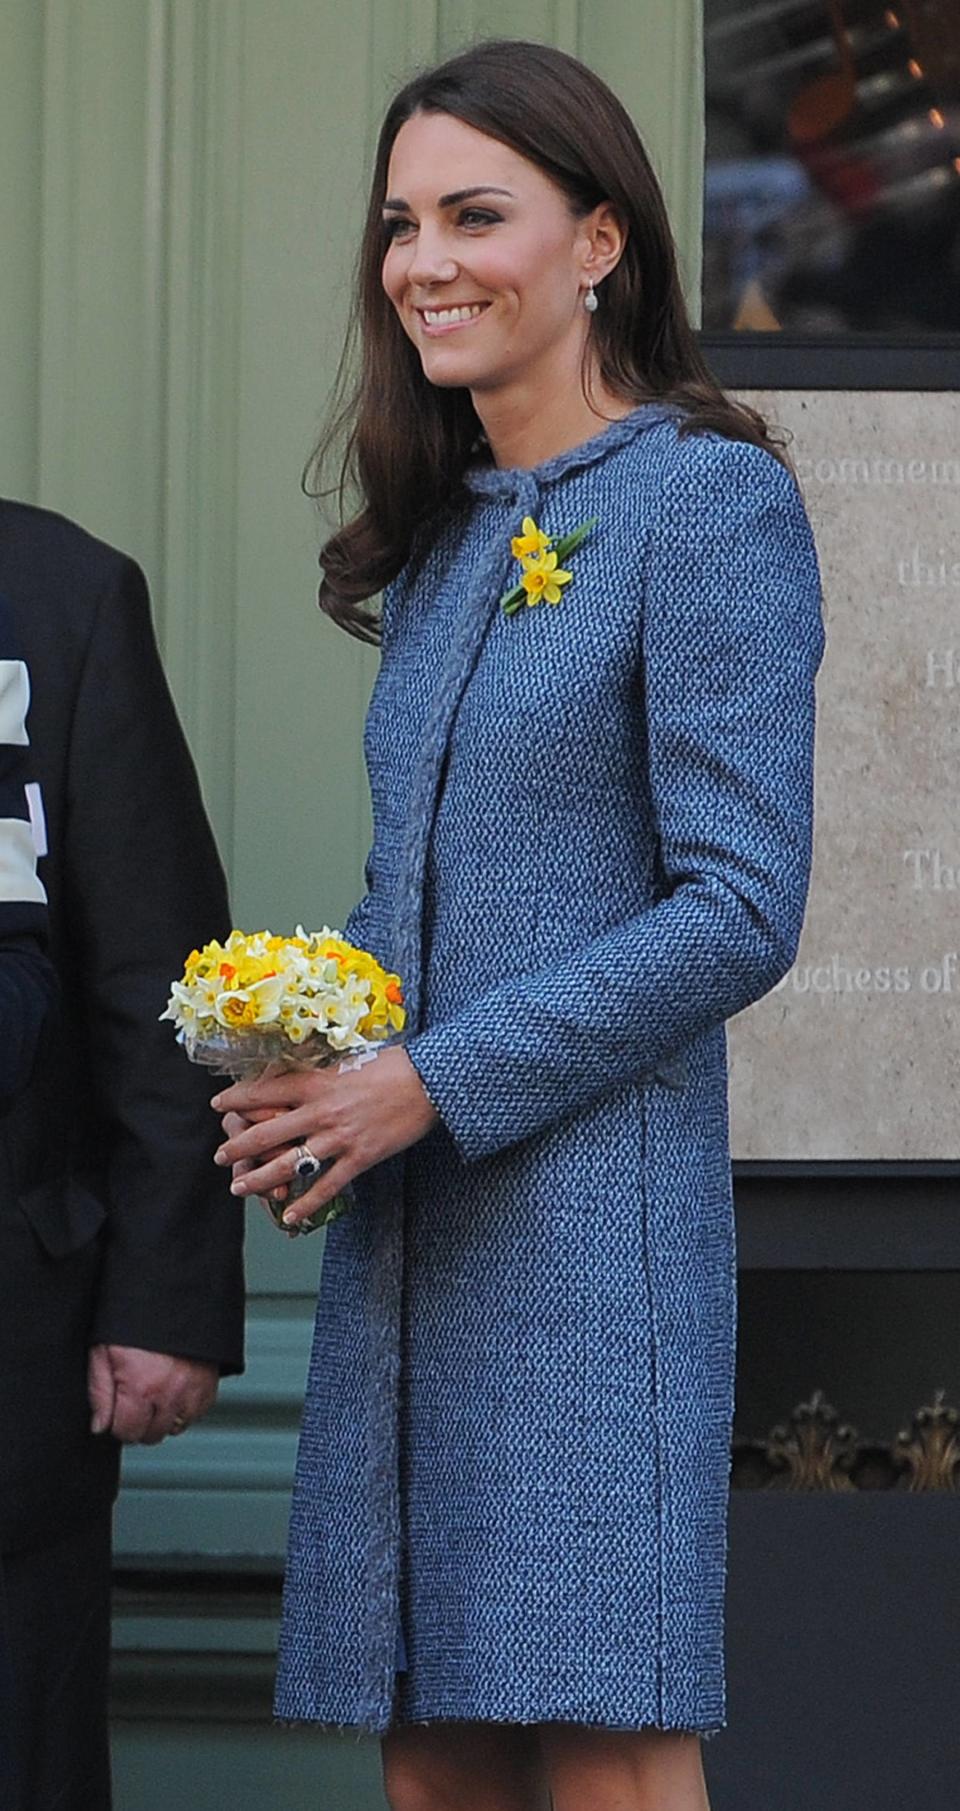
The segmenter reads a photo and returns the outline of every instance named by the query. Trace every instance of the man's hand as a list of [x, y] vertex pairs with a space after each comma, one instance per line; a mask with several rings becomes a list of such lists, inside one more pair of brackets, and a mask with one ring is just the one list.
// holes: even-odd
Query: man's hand
[[91, 1430], [95, 1435], [109, 1431], [120, 1441], [128, 1443], [159, 1444], [166, 1436], [179, 1433], [205, 1413], [216, 1397], [219, 1375], [216, 1365], [124, 1346], [99, 1344], [90, 1349], [88, 1365], [88, 1392], [92, 1413]]

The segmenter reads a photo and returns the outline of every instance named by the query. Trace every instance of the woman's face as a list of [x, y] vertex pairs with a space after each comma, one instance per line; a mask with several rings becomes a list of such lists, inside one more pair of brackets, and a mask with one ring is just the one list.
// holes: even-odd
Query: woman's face
[[564, 195], [537, 166], [495, 139], [446, 114], [420, 113], [408, 120], [396, 135], [390, 159], [384, 217], [387, 242], [382, 269], [383, 287], [420, 356], [426, 378], [434, 384], [487, 392], [530, 379], [548, 383], [579, 369], [589, 318], [583, 307], [591, 253], [590, 221], [574, 218]]

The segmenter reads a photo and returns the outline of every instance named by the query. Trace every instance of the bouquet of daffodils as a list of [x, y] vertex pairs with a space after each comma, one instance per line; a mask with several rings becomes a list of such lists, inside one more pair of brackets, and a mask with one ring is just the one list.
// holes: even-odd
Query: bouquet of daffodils
[[[343, 1070], [371, 1060], [390, 1036], [404, 1029], [405, 1016], [400, 978], [384, 970], [369, 953], [353, 946], [329, 928], [307, 934], [300, 926], [291, 938], [233, 930], [223, 944], [213, 941], [188, 955], [182, 980], [174, 982], [162, 1019], [172, 1021], [188, 1057], [236, 1080], [261, 1073], [268, 1067], [284, 1069], [325, 1066], [337, 1062]], [[293, 1179], [284, 1202], [266, 1202], [278, 1225], [288, 1202], [307, 1191], [317, 1177], [316, 1159], [310, 1173]], [[338, 1197], [301, 1226], [308, 1231], [330, 1222], [351, 1205], [345, 1196]]]

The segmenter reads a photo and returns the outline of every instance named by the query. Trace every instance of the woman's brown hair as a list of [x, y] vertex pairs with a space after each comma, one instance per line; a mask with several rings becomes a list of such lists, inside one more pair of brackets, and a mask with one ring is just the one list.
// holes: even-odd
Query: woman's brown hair
[[[307, 487], [317, 497], [325, 461], [345, 430], [348, 436], [340, 474], [339, 499], [356, 486], [364, 503], [359, 513], [330, 536], [321, 553], [320, 605], [337, 623], [363, 639], [377, 640], [377, 617], [362, 605], [402, 569], [420, 529], [458, 494], [482, 429], [468, 390], [432, 386], [380, 283], [385, 241], [381, 212], [392, 146], [401, 126], [417, 112], [445, 113], [507, 145], [539, 167], [565, 195], [575, 216], [584, 216], [606, 200], [627, 228], [623, 255], [603, 283], [601, 307], [591, 318], [590, 340], [600, 381], [617, 396], [630, 401], [666, 400], [682, 410], [681, 432], [711, 431], [782, 454], [761, 416], [724, 395], [707, 368], [687, 316], [669, 223], [656, 176], [629, 115], [604, 82], [581, 62], [549, 46], [500, 39], [480, 44], [410, 81], [394, 98], [381, 128], [358, 267], [355, 318], [360, 337], [360, 370], [308, 466]], [[342, 359], [338, 390], [342, 399], [352, 363], [352, 337]]]

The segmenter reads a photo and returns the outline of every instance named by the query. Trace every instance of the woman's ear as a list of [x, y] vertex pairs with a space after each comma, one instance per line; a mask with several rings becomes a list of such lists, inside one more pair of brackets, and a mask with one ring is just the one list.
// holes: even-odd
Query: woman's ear
[[612, 204], [605, 201], [582, 220], [581, 225], [584, 247], [583, 273], [585, 278], [595, 283], [602, 281], [615, 267], [622, 255], [626, 242], [626, 229]]

